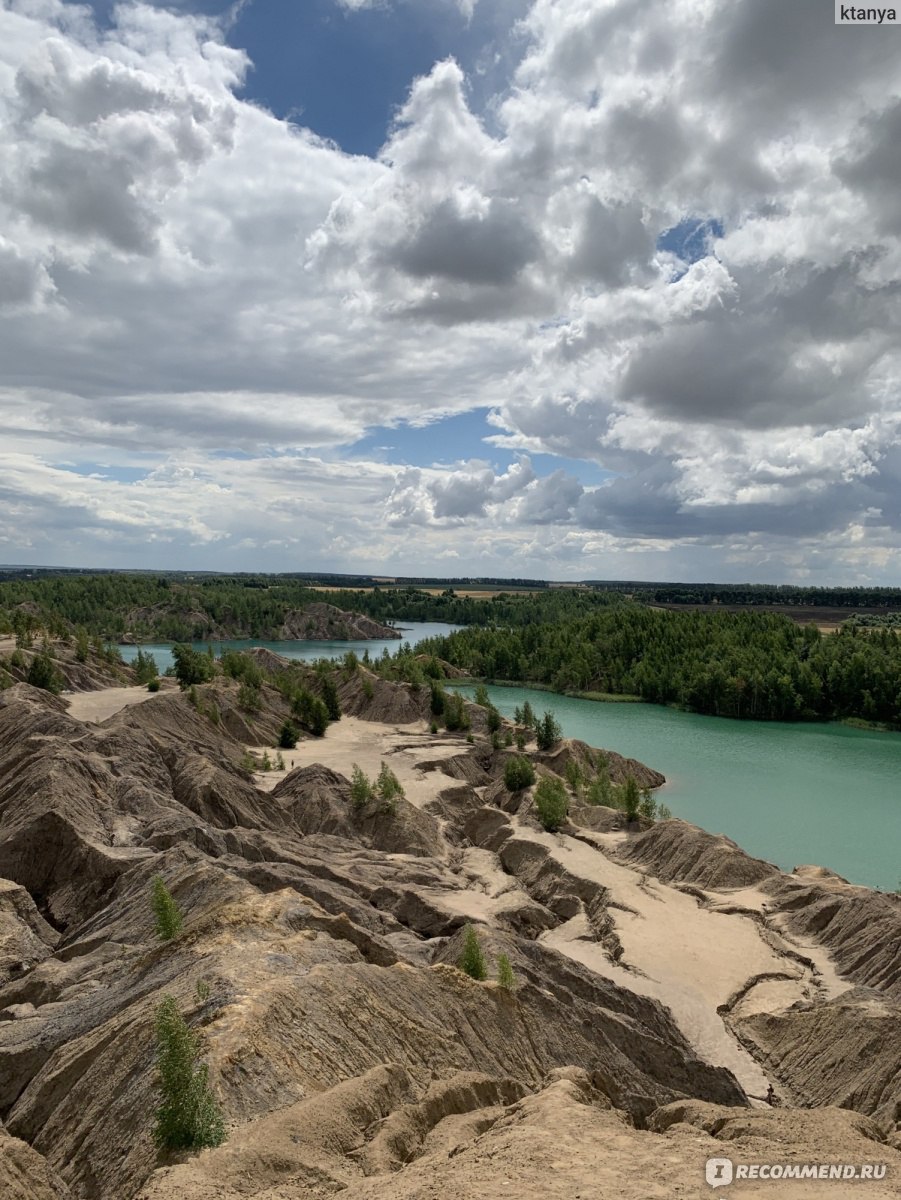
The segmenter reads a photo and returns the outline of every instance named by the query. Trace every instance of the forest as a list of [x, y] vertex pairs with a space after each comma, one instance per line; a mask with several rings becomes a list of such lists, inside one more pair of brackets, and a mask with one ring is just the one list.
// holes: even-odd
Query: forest
[[544, 685], [559, 692], [635, 695], [647, 701], [714, 715], [763, 720], [822, 720], [856, 718], [901, 727], [901, 639], [893, 630], [846, 628], [824, 636], [813, 626], [800, 626], [783, 616], [766, 613], [710, 613], [662, 611], [635, 604], [622, 604], [568, 621], [502, 629], [469, 628], [419, 644], [418, 650], [467, 670], [480, 679]]
[[364, 613], [388, 625], [405, 620], [507, 626], [566, 620], [621, 602], [617, 594], [565, 589], [543, 589], [527, 595], [503, 594], [484, 599], [458, 596], [451, 587], [436, 597], [412, 586], [325, 591], [285, 576], [201, 576], [191, 579], [127, 573], [107, 573], [90, 576], [69, 573], [32, 579], [13, 579], [0, 582], [0, 632], [42, 627], [61, 634], [77, 628], [115, 642], [127, 634], [139, 641], [197, 641], [212, 638], [276, 638], [287, 614], [317, 601]]

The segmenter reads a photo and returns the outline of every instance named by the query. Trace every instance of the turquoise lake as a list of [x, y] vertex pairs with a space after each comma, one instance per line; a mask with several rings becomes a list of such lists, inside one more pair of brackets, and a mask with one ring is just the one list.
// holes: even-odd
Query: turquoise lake
[[488, 687], [490, 697], [502, 715], [510, 717], [527, 699], [538, 714], [551, 709], [566, 735], [638, 759], [666, 775], [668, 781], [655, 795], [678, 816], [736, 841], [744, 850], [788, 870], [799, 864], [826, 865], [853, 882], [893, 890], [901, 886], [901, 734], [873, 732], [838, 725], [750, 722], [710, 717], [647, 704], [591, 702], [524, 688]]
[[[838, 725], [759, 723], [708, 717], [646, 704], [597, 703], [530, 689], [491, 687], [488, 693], [502, 714], [509, 717], [527, 698], [537, 713], [553, 710], [565, 734], [640, 760], [665, 774], [668, 782], [657, 795], [676, 815], [734, 840], [747, 851], [787, 869], [806, 863], [827, 866], [854, 882], [890, 890], [901, 887], [901, 734], [871, 732]], [[375, 657], [402, 644], [399, 640], [346, 642], [287, 642], [248, 640], [214, 643], [214, 650], [262, 645], [287, 657], [304, 661], [342, 657], [349, 649]], [[448, 632], [445, 624], [406, 622], [402, 638], [414, 646], [424, 638]], [[149, 645], [142, 648], [153, 654], [161, 671], [171, 664], [171, 645]], [[123, 659], [132, 660], [138, 647], [121, 646]]]

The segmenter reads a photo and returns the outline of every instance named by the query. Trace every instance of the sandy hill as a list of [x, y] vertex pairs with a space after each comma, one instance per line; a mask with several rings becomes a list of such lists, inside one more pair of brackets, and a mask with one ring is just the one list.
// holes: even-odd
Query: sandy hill
[[[172, 688], [113, 712], [117, 696], [74, 707], [21, 684], [0, 694], [0, 1192], [4, 1200], [301, 1200], [345, 1194], [355, 1200], [637, 1199], [704, 1195], [704, 1161], [886, 1163], [888, 1176], [859, 1190], [871, 1200], [898, 1196], [901, 1035], [898, 901], [809, 868], [788, 875], [679, 820], [627, 826], [622, 813], [573, 804], [571, 821], [552, 835], [536, 821], [533, 789], [511, 794], [502, 783], [509, 751], [493, 749], [472, 706], [475, 737], [428, 732], [428, 692], [377, 680], [361, 670], [342, 678], [342, 719], [286, 753], [283, 771], [249, 774], [244, 750], [267, 744], [287, 708], [273, 687], [248, 723], [230, 719], [237, 684], [222, 680], [199, 688], [195, 704]], [[229, 1132], [224, 1146], [197, 1154], [158, 1152], [151, 1139], [156, 1093], [154, 1018], [168, 994], [198, 1034]], [[388, 762], [405, 792], [392, 807], [354, 802], [349, 779], [355, 762], [371, 777]], [[842, 1184], [736, 1182], [718, 1195], [745, 1197], [840, 1197]], [[165, 943], [155, 933], [149, 889], [161, 875], [185, 917], [182, 933]], [[476, 929], [493, 977], [478, 983], [456, 966], [468, 925]], [[554, 774], [586, 749], [568, 742], [551, 755], [532, 755], [541, 774]], [[512, 991], [492, 981], [500, 954], [507, 954], [516, 977]], [[761, 1101], [770, 1083], [781, 1102], [775, 1109]]]

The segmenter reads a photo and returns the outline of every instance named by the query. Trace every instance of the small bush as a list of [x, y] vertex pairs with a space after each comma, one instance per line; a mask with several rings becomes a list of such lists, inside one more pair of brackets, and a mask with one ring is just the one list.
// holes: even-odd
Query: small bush
[[546, 711], [536, 727], [536, 740], [539, 751], [546, 752], [551, 751], [560, 740], [562, 736], [562, 729], [550, 711]]
[[351, 780], [351, 800], [354, 808], [360, 811], [373, 798], [374, 792], [373, 786], [358, 764], [353, 764]]
[[663, 804], [660, 804], [657, 809], [656, 820], [665, 820], [672, 819], [673, 815], [669, 807]]
[[502, 953], [498, 957], [497, 981], [499, 986], [508, 991], [513, 991], [515, 987], [515, 978], [509, 958], [506, 954]]
[[448, 731], [464, 731], [470, 729], [470, 722], [462, 696], [458, 693], [445, 694], [444, 711], [445, 725]]
[[517, 756], [510, 756], [504, 766], [504, 782], [508, 791], [517, 792], [529, 787], [535, 782], [535, 774], [532, 765], [527, 759]]
[[501, 727], [502, 721], [499, 711], [493, 706], [489, 706], [487, 710], [487, 728], [490, 733], [498, 733]]
[[568, 800], [562, 780], [546, 777], [539, 782], [535, 792], [535, 806], [539, 821], [548, 832], [555, 832], [561, 827], [567, 818], [568, 810]]
[[209, 999], [211, 992], [210, 983], [204, 979], [201, 979], [196, 982], [195, 994], [198, 1001], [203, 1002]]
[[248, 681], [242, 681], [239, 687], [237, 695], [237, 703], [242, 710], [252, 713], [258, 713], [261, 709], [262, 705], [260, 687]]
[[484, 684], [478, 684], [475, 690], [474, 698], [474, 703], [485, 708], [490, 708], [490, 701], [487, 689]]
[[62, 679], [55, 667], [49, 653], [43, 651], [33, 657], [26, 676], [26, 682], [32, 686], [55, 694], [60, 692], [62, 688]]
[[321, 679], [322, 695], [322, 699], [325, 704], [328, 715], [329, 721], [338, 721], [341, 717], [341, 712], [337, 688], [331, 674], [323, 674]]
[[294, 749], [297, 744], [299, 733], [298, 729], [290, 720], [286, 720], [283, 724], [280, 730], [278, 744], [280, 748], [287, 749]]
[[438, 716], [444, 713], [446, 697], [445, 693], [440, 683], [433, 679], [430, 684], [430, 710], [433, 716]]
[[160, 680], [157, 678], [150, 680], [147, 685], [148, 692], [154, 693], [159, 692], [160, 688]]
[[172, 997], [165, 997], [157, 1009], [156, 1026], [158, 1082], [162, 1102], [156, 1111], [153, 1139], [157, 1147], [174, 1150], [213, 1148], [225, 1141], [225, 1127], [221, 1112], [208, 1083], [208, 1067], [200, 1062], [200, 1045], [198, 1037], [188, 1028]]
[[405, 796], [404, 790], [396, 776], [384, 761], [381, 766], [379, 775], [376, 784], [376, 790], [381, 801], [382, 811], [394, 813], [397, 799]]
[[286, 767], [284, 758], [280, 750], [276, 753], [275, 765], [275, 769], [279, 771], [284, 771]]
[[181, 930], [183, 922], [181, 913], [175, 901], [161, 876], [155, 876], [152, 885], [152, 907], [156, 922], [156, 932], [161, 941], [172, 940]]
[[370, 679], [364, 678], [362, 685], [362, 691], [367, 700], [372, 700], [374, 696], [374, 692], [373, 685]]
[[641, 799], [639, 788], [634, 776], [629, 775], [627, 778], [621, 794], [622, 805], [630, 822], [636, 820], [639, 814]]
[[438, 727], [437, 723], [433, 720], [430, 724], [430, 733], [434, 735], [438, 733]]
[[463, 950], [457, 964], [459, 968], [473, 979], [481, 981], [487, 979], [487, 964], [477, 936], [472, 926], [468, 925], [465, 933]]

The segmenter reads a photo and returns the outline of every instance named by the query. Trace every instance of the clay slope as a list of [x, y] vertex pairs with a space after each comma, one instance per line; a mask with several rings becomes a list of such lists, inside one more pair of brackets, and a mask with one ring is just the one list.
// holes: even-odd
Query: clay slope
[[[302, 741], [281, 776], [255, 782], [241, 767], [245, 744], [224, 719], [223, 684], [198, 689], [199, 705], [168, 691], [94, 726], [75, 720], [42, 692], [0, 695], [0, 1042], [0, 1194], [96, 1200], [317, 1199], [337, 1192], [372, 1200], [438, 1196], [643, 1196], [662, 1157], [688, 1195], [701, 1184], [704, 1158], [728, 1146], [761, 1157], [839, 1157], [901, 1162], [880, 1139], [892, 1133], [892, 1081], [865, 1075], [831, 1093], [792, 1089], [800, 1104], [842, 1103], [875, 1114], [758, 1112], [740, 1079], [764, 1080], [761, 1062], [785, 1091], [805, 1068], [793, 1034], [786, 1043], [745, 997], [747, 974], [759, 962], [825, 1021], [831, 1001], [787, 931], [770, 928], [735, 852], [671, 821], [647, 834], [545, 833], [536, 822], [530, 793], [518, 793], [509, 813], [495, 803], [507, 752], [450, 734], [430, 735], [422, 713], [400, 726], [377, 718], [423, 704], [423, 696], [403, 685], [365, 688], [368, 674], [354, 670], [341, 683], [342, 696], [356, 705], [321, 741]], [[156, 1149], [150, 1136], [156, 1093], [154, 1016], [168, 994], [198, 1033], [230, 1137], [218, 1150], [178, 1157]], [[406, 791], [393, 807], [353, 804], [348, 775], [358, 757], [371, 775], [386, 760]], [[686, 892], [628, 864], [620, 845], [663, 859], [667, 828], [682, 871], [717, 881]], [[469, 978], [456, 967], [468, 924], [476, 926], [492, 977], [502, 953], [513, 963], [515, 990]], [[184, 916], [184, 930], [168, 943], [158, 940], [149, 898], [154, 877], [162, 876]], [[848, 1022], [833, 1025], [859, 1060], [873, 1041]], [[716, 934], [735, 944], [726, 967], [714, 972]], [[666, 956], [680, 929], [687, 931], [682, 958]], [[694, 992], [692, 973], [717, 977]], [[881, 1007], [870, 1030], [890, 1030]]]

